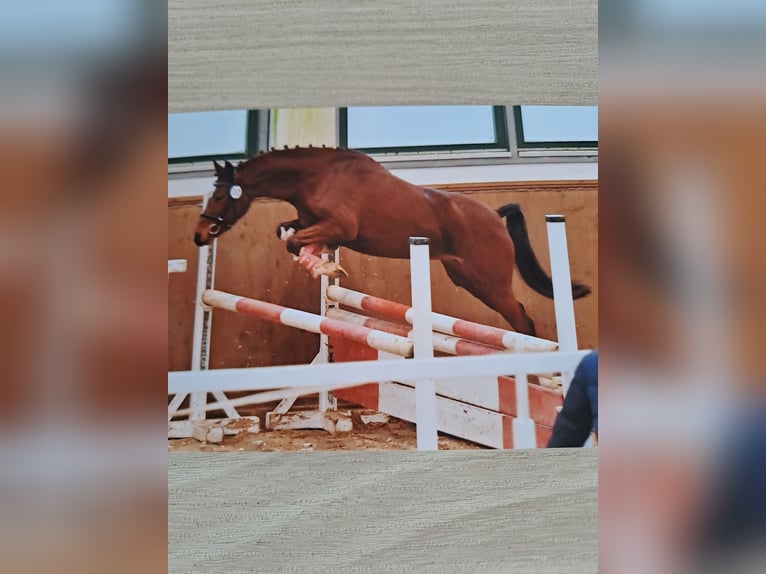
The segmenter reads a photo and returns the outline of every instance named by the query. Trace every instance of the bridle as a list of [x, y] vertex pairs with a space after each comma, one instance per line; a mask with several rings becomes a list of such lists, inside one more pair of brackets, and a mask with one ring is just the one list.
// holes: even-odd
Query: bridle
[[241, 186], [222, 182], [216, 182], [213, 187], [227, 187], [228, 191], [227, 195], [230, 200], [222, 211], [221, 215], [212, 215], [203, 212], [199, 217], [211, 220], [217, 223], [226, 230], [230, 229], [234, 225], [226, 223], [223, 215], [228, 213], [228, 212], [234, 204], [234, 201], [240, 198], [243, 192]]

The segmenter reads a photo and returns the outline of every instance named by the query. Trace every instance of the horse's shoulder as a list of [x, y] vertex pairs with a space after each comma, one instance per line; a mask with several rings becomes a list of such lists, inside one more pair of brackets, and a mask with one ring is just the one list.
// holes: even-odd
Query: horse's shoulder
[[444, 190], [442, 190], [429, 187], [421, 187], [423, 194], [428, 198], [442, 203], [453, 202], [454, 198], [457, 195]]

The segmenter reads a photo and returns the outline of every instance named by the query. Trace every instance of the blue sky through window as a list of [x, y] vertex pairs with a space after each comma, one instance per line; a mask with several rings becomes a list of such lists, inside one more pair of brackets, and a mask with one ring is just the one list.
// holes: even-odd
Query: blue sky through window
[[369, 107], [349, 108], [347, 117], [348, 135], [347, 144], [349, 148], [371, 148], [494, 143], [496, 139], [492, 106], [403, 106], [401, 107]]
[[637, 21], [650, 27], [671, 29], [675, 32], [715, 28], [763, 26], [766, 21], [766, 3], [752, 0], [729, 0], [725, 3], [718, 0], [643, 0], [639, 2], [634, 0], [630, 4], [631, 11]]
[[598, 141], [598, 106], [521, 106], [524, 140], [529, 143], [548, 142], [565, 142]]
[[99, 55], [121, 51], [141, 40], [142, 29], [146, 27], [145, 12], [141, 3], [130, 0], [113, 0], [109, 2], [102, 0], [39, 0], [32, 2], [4, 2], [0, 19], [0, 52], [13, 57], [28, 58], [44, 54], [47, 59], [55, 54], [88, 54], [92, 57], [91, 51], [98, 51]]
[[174, 158], [231, 154], [243, 154], [246, 150], [248, 111], [214, 111], [210, 112], [168, 114], [168, 155], [170, 159]]
[[[497, 137], [492, 106], [405, 106], [401, 107], [369, 107], [349, 108], [347, 112], [347, 146], [351, 148], [390, 148], [476, 144], [494, 145]], [[248, 111], [215, 111], [211, 112], [168, 114], [168, 159], [220, 155], [238, 155], [244, 153], [247, 145]], [[550, 106], [521, 106], [525, 141], [529, 143], [580, 141], [598, 141], [598, 107]]]

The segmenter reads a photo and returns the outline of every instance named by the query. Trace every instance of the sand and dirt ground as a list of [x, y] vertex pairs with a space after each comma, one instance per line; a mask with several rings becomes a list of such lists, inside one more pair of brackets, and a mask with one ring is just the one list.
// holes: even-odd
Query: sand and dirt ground
[[[192, 451], [203, 452], [237, 451], [260, 452], [316, 451], [406, 450], [416, 450], [416, 425], [390, 417], [386, 422], [364, 424], [360, 419], [360, 414], [370, 414], [374, 411], [354, 409], [352, 419], [355, 425], [352, 431], [333, 434], [323, 430], [289, 430], [269, 431], [263, 430], [259, 433], [243, 433], [233, 436], [226, 436], [221, 444], [205, 444], [192, 439], [168, 439], [168, 452]], [[485, 448], [480, 445], [445, 435], [439, 435], [439, 450], [476, 450]]]

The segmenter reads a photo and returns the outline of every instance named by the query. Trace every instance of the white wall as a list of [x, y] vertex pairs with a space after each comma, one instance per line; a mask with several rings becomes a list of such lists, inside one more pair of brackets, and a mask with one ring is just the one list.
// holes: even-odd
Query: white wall
[[[598, 180], [598, 162], [584, 162], [582, 163], [555, 163], [505, 164], [470, 166], [403, 168], [391, 168], [392, 173], [398, 177], [418, 185], [434, 185], [456, 183], [471, 183], [513, 181], [568, 180]], [[173, 179], [168, 180], [168, 197], [189, 197], [200, 196], [211, 191], [214, 178], [211, 172], [211, 176], [198, 176]]]
[[423, 185], [434, 184], [494, 182], [507, 181], [529, 181], [587, 179], [594, 180], [598, 178], [598, 164], [594, 162], [584, 163], [550, 163], [508, 164], [450, 167], [432, 167], [397, 169], [390, 169], [396, 176], [415, 184]]

